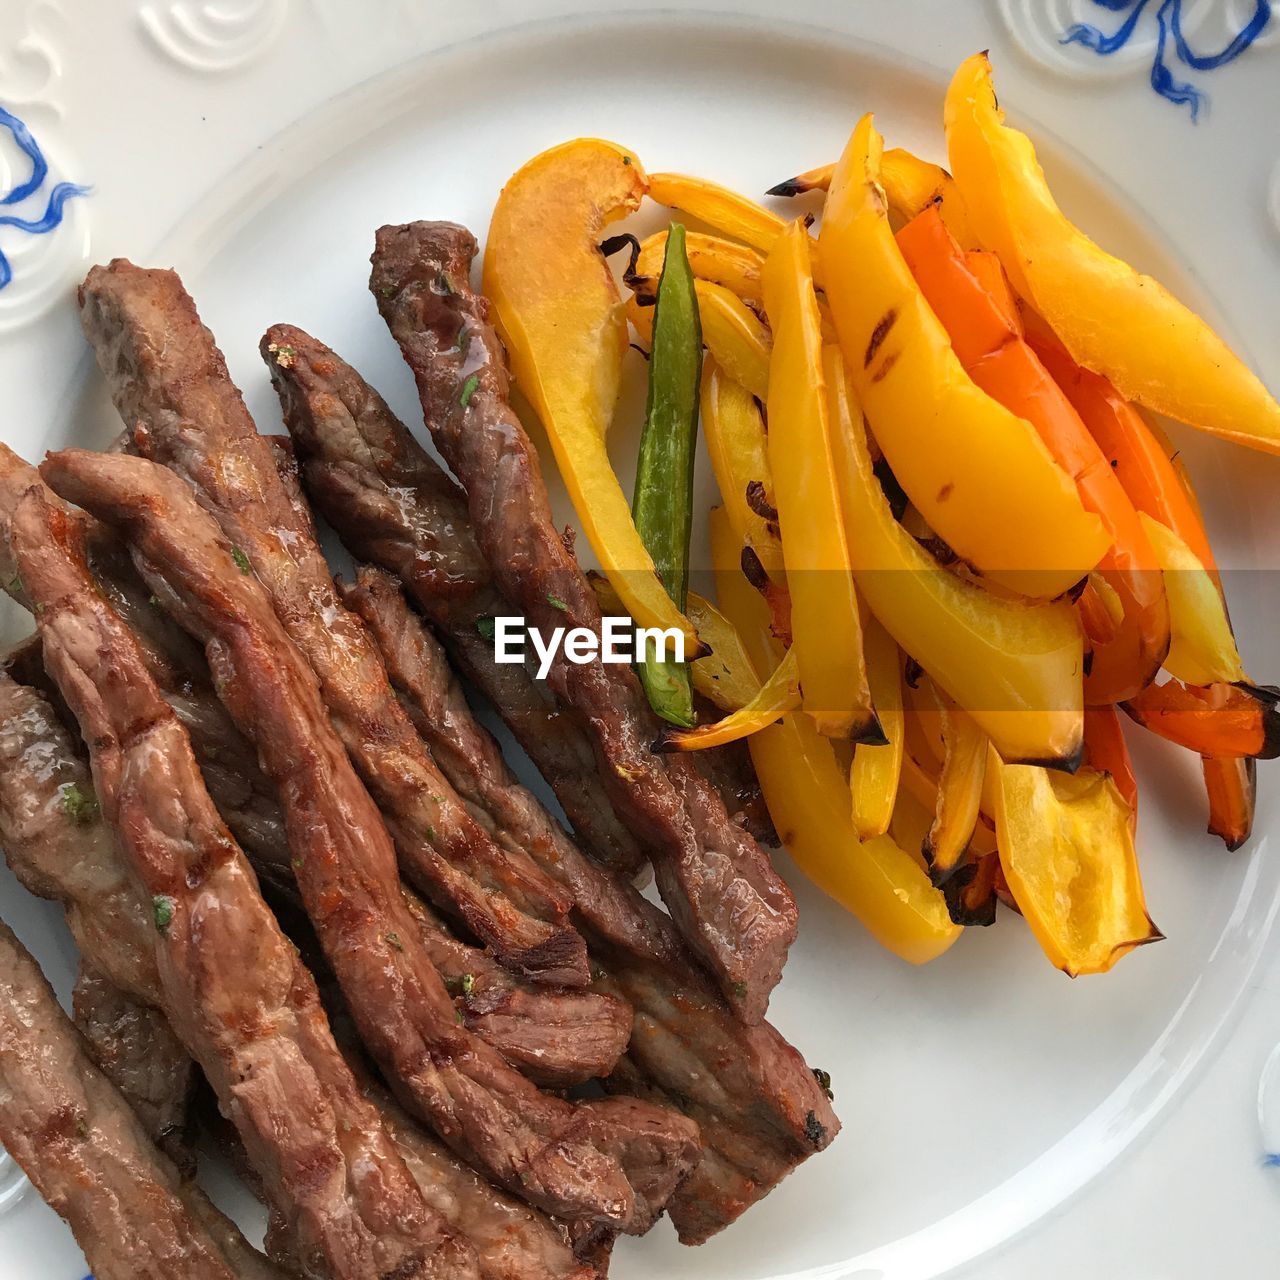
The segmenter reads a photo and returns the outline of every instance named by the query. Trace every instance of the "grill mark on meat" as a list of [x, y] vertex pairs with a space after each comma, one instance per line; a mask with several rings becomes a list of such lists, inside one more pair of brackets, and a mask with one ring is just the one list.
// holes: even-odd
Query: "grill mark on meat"
[[[509, 404], [506, 364], [497, 335], [487, 321], [487, 304], [466, 285], [477, 244], [466, 228], [444, 223], [418, 223], [379, 229], [370, 288], [417, 381], [424, 414], [438, 448], [467, 492], [473, 530], [501, 591], [522, 608], [530, 625], [548, 630], [574, 624], [599, 632], [602, 617], [594, 592], [554, 529], [536, 452]], [[715, 975], [727, 999], [747, 1023], [761, 1021], [796, 930], [796, 903], [763, 850], [729, 819], [719, 798], [690, 762], [677, 756], [662, 760], [647, 749], [656, 736], [638, 681], [630, 669], [620, 664], [571, 664], [562, 653], [552, 664], [547, 680], [561, 703], [591, 739], [616, 810], [652, 857], [659, 890], [682, 934]], [[442, 273], [457, 284], [449, 293], [436, 292], [431, 283]], [[462, 325], [470, 337], [465, 356], [453, 341]], [[463, 378], [473, 390], [469, 397], [458, 394]]]
[[[98, 802], [154, 911], [153, 945], [166, 1014], [216, 1090], [222, 1109], [233, 1119], [275, 1211], [292, 1228], [294, 1249], [306, 1275], [367, 1280], [415, 1259], [414, 1276], [476, 1275], [470, 1251], [426, 1205], [371, 1107], [363, 1100], [330, 1034], [313, 981], [259, 895], [256, 880], [205, 790], [185, 731], [149, 676], [138, 644], [91, 582], [77, 523], [34, 488], [17, 504], [9, 543], [36, 611], [47, 668], [79, 722], [90, 751]], [[110, 460], [131, 467], [150, 465], [121, 455]], [[236, 1032], [248, 1023], [256, 1030], [250, 1041]], [[192, 865], [200, 866], [193, 885], [187, 877]]]
[[[321, 343], [295, 326], [275, 325], [263, 336], [261, 347], [298, 455], [306, 492], [355, 557], [378, 564], [399, 576], [438, 632], [460, 671], [498, 710], [557, 796], [580, 843], [603, 864], [632, 873], [643, 860], [638, 844], [614, 812], [597, 771], [593, 749], [582, 732], [555, 708], [546, 691], [522, 666], [495, 664], [492, 642], [478, 630], [496, 617], [516, 612], [494, 587], [490, 570], [475, 542], [464, 495], [359, 374]], [[272, 345], [295, 353], [286, 367], [270, 356]]]
[[500, 849], [474, 821], [434, 763], [395, 699], [373, 645], [359, 620], [341, 605], [309, 520], [300, 522], [266, 439], [258, 434], [212, 337], [200, 322], [194, 304], [173, 272], [144, 270], [120, 260], [92, 270], [81, 289], [83, 321], [126, 422], [136, 423], [135, 440], [140, 452], [183, 476], [266, 586], [278, 615], [319, 676], [326, 703], [352, 759], [383, 808], [409, 877], [440, 906], [460, 919], [515, 971], [552, 984], [583, 985], [588, 978], [584, 943], [564, 920], [570, 902], [561, 887], [540, 872], [522, 852]]
[[169, 1280], [177, 1274], [189, 1280], [283, 1280], [283, 1274], [247, 1244], [233, 1224], [155, 1148], [128, 1103], [95, 1066], [34, 961], [6, 926], [0, 923], [0, 1139], [42, 1195], [68, 1222], [98, 1280]]
[[144, 460], [69, 450], [49, 457], [42, 472], [57, 492], [127, 531], [143, 576], [164, 584], [184, 604], [183, 624], [202, 639], [230, 712], [257, 744], [264, 766], [282, 796], [304, 902], [365, 1040], [404, 1102], [468, 1162], [532, 1203], [565, 1218], [587, 1218], [637, 1233], [647, 1229], [699, 1153], [696, 1126], [680, 1115], [625, 1099], [568, 1103], [539, 1091], [457, 1021], [444, 984], [420, 948], [388, 946], [386, 933], [412, 938], [415, 931], [400, 891], [393, 848], [371, 803], [323, 713], [314, 676], [285, 634], [257, 577], [239, 572], [218, 529], [177, 476]]
[[[829, 1101], [801, 1057], [768, 1023], [746, 1028], [735, 1018], [681, 946], [667, 917], [625, 882], [598, 868], [563, 839], [545, 866], [571, 883], [597, 972], [597, 987], [635, 1002], [638, 1033], [609, 1087], [677, 1106], [700, 1123], [705, 1155], [667, 1205], [682, 1239], [695, 1244], [725, 1227], [812, 1153], [806, 1117], [816, 1115], [830, 1141], [840, 1128]], [[443, 740], [436, 757], [460, 773], [454, 784], [477, 805], [490, 806], [493, 823], [527, 823], [526, 848], [544, 847], [531, 834], [555, 825], [531, 794], [526, 805], [512, 807], [511, 796], [520, 790], [491, 736], [475, 719], [439, 648], [387, 573], [362, 566], [355, 585], [343, 589], [346, 600], [367, 620], [384, 653], [394, 683]]]

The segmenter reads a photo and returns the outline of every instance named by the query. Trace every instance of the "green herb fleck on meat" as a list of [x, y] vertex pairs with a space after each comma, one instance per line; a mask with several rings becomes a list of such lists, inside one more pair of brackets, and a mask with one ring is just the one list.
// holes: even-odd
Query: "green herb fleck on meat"
[[243, 574], [250, 574], [252, 570], [250, 562], [245, 553], [238, 546], [232, 546], [231, 553], [233, 559], [237, 566]]
[[460, 396], [459, 404], [465, 409], [468, 405], [478, 386], [478, 374], [473, 373], [464, 382]]
[[87, 825], [98, 817], [101, 808], [95, 796], [82, 790], [78, 784], [73, 782], [63, 785], [60, 800], [64, 812], [76, 825]]
[[495, 619], [490, 616], [485, 616], [477, 619], [475, 623], [476, 629], [481, 636], [486, 639], [492, 641], [495, 637], [496, 628]]
[[157, 930], [161, 935], [166, 935], [174, 917], [176, 903], [172, 897], [165, 895], [154, 896], [152, 902], [154, 923]]
[[277, 365], [286, 369], [292, 366], [296, 358], [296, 350], [292, 345], [273, 343], [268, 344], [267, 350], [273, 357]]
[[813, 1068], [812, 1072], [820, 1088], [829, 1100], [834, 1100], [834, 1094], [831, 1085], [832, 1083], [830, 1073], [820, 1068]]
[[392, 948], [398, 952], [404, 952], [404, 946], [397, 933], [393, 932], [388, 932], [385, 936], [385, 940]]
[[464, 997], [468, 997], [472, 994], [475, 984], [475, 980], [472, 974], [468, 973], [463, 975], [461, 982], [461, 990]]
[[564, 612], [568, 612], [568, 605], [564, 600], [553, 594], [548, 593], [546, 597], [547, 603], [559, 611]]
[[747, 983], [740, 981], [734, 981], [732, 988], [734, 997], [739, 1000], [746, 1000], [748, 993]]

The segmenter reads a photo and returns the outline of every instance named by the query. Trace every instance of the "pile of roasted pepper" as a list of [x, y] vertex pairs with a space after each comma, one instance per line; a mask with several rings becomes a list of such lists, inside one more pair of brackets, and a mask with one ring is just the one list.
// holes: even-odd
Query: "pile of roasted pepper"
[[[503, 189], [490, 230], [483, 275], [519, 386], [542, 421], [583, 527], [604, 572], [603, 598], [644, 626], [682, 629], [692, 662], [641, 664], [645, 691], [669, 727], [656, 750], [694, 750], [746, 737], [774, 822], [796, 864], [895, 953], [918, 964], [945, 952], [966, 925], [991, 924], [999, 900], [1023, 916], [1052, 963], [1071, 975], [1105, 971], [1131, 949], [1161, 937], [1147, 913], [1135, 849], [1138, 792], [1119, 715], [1201, 756], [1212, 831], [1234, 849], [1251, 833], [1255, 761], [1280, 752], [1280, 692], [1249, 682], [1236, 646], [1215, 561], [1189, 479], [1145, 409], [1266, 452], [1280, 453], [1280, 404], [1206, 324], [1160, 285], [1096, 246], [1058, 210], [1028, 137], [1003, 123], [985, 54], [962, 64], [946, 96], [949, 171], [883, 144], [870, 115], [858, 122], [838, 163], [784, 181], [770, 196], [826, 192], [816, 236], [811, 213], [791, 220], [703, 179], [645, 172], [634, 153], [602, 140], [578, 139], [533, 158]], [[649, 351], [649, 398], [633, 502], [627, 501], [605, 448], [632, 331]], [[693, 463], [699, 419], [723, 501], [710, 515], [718, 605], [687, 590]], [[645, 196], [708, 229], [607, 238], [605, 226], [635, 211]], [[623, 293], [606, 257], [629, 246]], [[695, 694], [725, 714], [697, 724]]]

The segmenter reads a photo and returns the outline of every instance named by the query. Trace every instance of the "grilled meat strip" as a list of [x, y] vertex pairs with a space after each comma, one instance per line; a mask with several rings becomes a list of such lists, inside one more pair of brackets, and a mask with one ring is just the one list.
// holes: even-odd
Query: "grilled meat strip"
[[363, 1037], [405, 1105], [432, 1124], [446, 1143], [476, 1168], [532, 1203], [566, 1219], [588, 1218], [635, 1233], [646, 1230], [699, 1154], [696, 1125], [674, 1113], [622, 1099], [569, 1104], [539, 1091], [457, 1021], [446, 988], [423, 950], [403, 945], [416, 931], [401, 895], [391, 842], [324, 714], [314, 676], [285, 633], [259, 580], [240, 570], [217, 527], [176, 475], [144, 460], [71, 450], [49, 457], [42, 472], [55, 490], [127, 533], [141, 571], [188, 629], [202, 638], [224, 700], [242, 730], [255, 739], [262, 762], [282, 798], [304, 902]]
[[186, 1139], [187, 1119], [196, 1076], [191, 1058], [159, 1009], [134, 999], [83, 961], [73, 992], [73, 1015], [76, 1027], [84, 1037], [95, 1062], [135, 1111], [148, 1135], [170, 1159], [184, 1177], [194, 1176], [196, 1164]]
[[576, 1257], [562, 1230], [542, 1214], [492, 1186], [416, 1125], [387, 1092], [364, 1073], [360, 1077], [367, 1098], [377, 1107], [388, 1130], [429, 1203], [472, 1242], [480, 1258], [480, 1269], [483, 1280], [588, 1280], [595, 1272]]
[[[334, 1044], [313, 980], [259, 895], [255, 877], [207, 795], [185, 731], [147, 673], [142, 651], [107, 602], [95, 589], [84, 556], [80, 525], [34, 487], [18, 504], [10, 527], [10, 547], [36, 612], [47, 668], [76, 717], [90, 749], [97, 797], [137, 880], [151, 900], [154, 950], [167, 1017], [214, 1087], [224, 1112], [232, 1118], [277, 1214], [293, 1231], [292, 1251], [307, 1276], [357, 1279], [476, 1276], [473, 1254], [428, 1206]], [[115, 464], [149, 466], [121, 455]]]
[[406, 903], [418, 926], [417, 939], [454, 998], [464, 1026], [501, 1052], [526, 1077], [545, 1088], [564, 1089], [610, 1074], [627, 1048], [633, 1026], [631, 1009], [623, 1000], [592, 991], [558, 991], [524, 985], [484, 953], [458, 942], [420, 899], [406, 893]]
[[459, 671], [499, 709], [518, 741], [553, 789], [581, 845], [603, 864], [632, 873], [643, 860], [638, 844], [614, 812], [597, 771], [593, 746], [522, 665], [496, 665], [488, 632], [493, 617], [514, 612], [498, 592], [471, 530], [465, 495], [395, 417], [377, 392], [326, 346], [293, 326], [275, 325], [259, 344], [282, 404], [284, 419], [296, 447], [308, 496], [355, 556], [379, 564], [400, 576], [441, 637]]
[[134, 1107], [149, 1135], [186, 1175], [195, 1168], [185, 1138], [187, 1111], [195, 1075], [191, 1060], [156, 1006], [161, 1002], [159, 976], [152, 950], [150, 910], [120, 860], [111, 832], [101, 817], [87, 766], [79, 749], [44, 695], [4, 675], [0, 677], [0, 843], [12, 871], [30, 892], [61, 903], [82, 957], [82, 973], [75, 992], [75, 1016], [99, 1066]]
[[564, 838], [554, 839], [555, 823], [509, 774], [496, 743], [471, 713], [438, 647], [387, 574], [364, 567], [344, 598], [365, 618], [383, 649], [392, 678], [418, 720], [431, 720], [438, 735], [450, 739], [436, 748], [437, 759], [458, 774], [454, 785], [479, 808], [488, 808], [493, 825], [509, 824], [527, 848], [553, 850], [543, 865], [573, 886], [579, 920], [598, 970], [596, 988], [627, 997], [637, 1014], [630, 1050], [608, 1087], [675, 1105], [700, 1123], [705, 1156], [667, 1205], [682, 1240], [693, 1245], [724, 1228], [809, 1155], [829, 1144], [840, 1128], [827, 1095], [800, 1056], [767, 1022], [749, 1028], [738, 1022], [682, 948], [667, 917], [625, 883], [592, 864]]
[[182, 1180], [174, 1166], [154, 1147], [128, 1103], [94, 1065], [32, 957], [0, 922], [0, 1139], [51, 1207], [67, 1220], [98, 1280], [254, 1280], [283, 1280], [283, 1274], [255, 1251], [192, 1182]]
[[[502, 594], [522, 608], [528, 624], [549, 634], [558, 626], [583, 626], [599, 633], [602, 616], [593, 590], [553, 524], [537, 455], [509, 402], [505, 353], [487, 315], [487, 304], [467, 283], [477, 243], [468, 231], [454, 224], [423, 222], [378, 230], [371, 283], [375, 299], [417, 380], [425, 417], [438, 448], [466, 490], [473, 531]], [[693, 764], [677, 755], [664, 761], [649, 750], [657, 733], [638, 681], [627, 665], [602, 663], [574, 664], [560, 651], [547, 680], [563, 706], [591, 738], [615, 809], [651, 856], [660, 892], [683, 935], [712, 971], [731, 1005], [748, 1024], [761, 1021], [796, 930], [796, 903], [763, 850], [729, 819], [717, 794]]]
[[342, 606], [309, 521], [301, 522], [279, 477], [270, 445], [258, 434], [220, 353], [175, 272], [146, 270], [118, 260], [90, 272], [81, 289], [82, 318], [121, 414], [134, 431], [139, 452], [170, 467], [190, 483], [235, 547], [242, 569], [252, 566], [270, 593], [277, 614], [320, 678], [323, 694], [340, 736], [388, 819], [408, 877], [441, 908], [455, 915], [515, 971], [552, 984], [583, 985], [588, 979], [584, 943], [565, 922], [568, 895], [518, 851], [503, 850], [476, 824], [434, 763], [394, 697], [374, 647], [359, 620]]
[[[108, 530], [92, 521], [83, 521], [95, 583], [140, 641], [151, 675], [189, 733], [210, 792], [233, 835], [260, 867], [275, 861], [288, 864], [278, 804], [245, 739], [234, 726], [214, 694], [202, 655], [187, 635], [158, 609], [125, 553]], [[35, 469], [0, 442], [0, 583], [20, 603], [27, 605], [20, 578], [7, 548], [7, 529], [18, 500], [33, 485], [42, 485]]]
[[381, 648], [393, 684], [401, 692], [408, 712], [457, 790], [499, 839], [525, 847], [544, 869], [571, 888], [580, 929], [625, 952], [649, 957], [659, 962], [683, 962], [685, 952], [670, 920], [632, 888], [584, 855], [536, 799], [513, 775], [496, 741], [476, 720], [443, 650], [423, 622], [409, 607], [397, 583], [383, 570], [361, 566], [355, 584], [341, 585], [344, 600], [366, 623]]

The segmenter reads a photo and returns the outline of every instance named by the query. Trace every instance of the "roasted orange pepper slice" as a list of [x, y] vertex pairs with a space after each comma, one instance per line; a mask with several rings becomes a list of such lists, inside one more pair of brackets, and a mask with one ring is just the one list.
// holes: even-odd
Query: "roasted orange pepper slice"
[[980, 389], [965, 371], [947, 333], [927, 303], [889, 229], [879, 173], [881, 141], [868, 115], [856, 127], [835, 174], [820, 233], [821, 254], [827, 269], [827, 294], [851, 378], [878, 442], [899, 483], [930, 526], [959, 555], [987, 575], [1030, 596], [1049, 597], [1060, 594], [1096, 565], [1109, 547], [1098, 516], [1085, 510], [1071, 478], [1058, 466], [1032, 426]]
[[1084, 764], [1098, 772], [1105, 773], [1111, 777], [1130, 811], [1132, 824], [1136, 831], [1138, 805], [1138, 789], [1130, 755], [1123, 733], [1119, 715], [1115, 706], [1086, 707], [1084, 718]]
[[961, 363], [977, 385], [1010, 410], [1032, 424], [1056, 461], [1073, 479], [1084, 507], [1098, 515], [1113, 545], [1097, 571], [1117, 596], [1124, 618], [1105, 644], [1096, 637], [1085, 685], [1086, 700], [1095, 704], [1113, 703], [1136, 694], [1154, 678], [1170, 647], [1170, 620], [1160, 562], [1150, 544], [1149, 536], [1103, 453], [1060, 388], [1022, 337], [1020, 325], [1008, 313], [1007, 295], [990, 293], [971, 269], [972, 260], [949, 233], [935, 207], [929, 207], [898, 233], [897, 242], [927, 301], [947, 331]]
[[1274, 758], [1280, 754], [1280, 691], [1254, 685], [1217, 683], [1207, 686], [1185, 685], [1174, 679], [1163, 684], [1150, 686], [1122, 706], [1133, 720], [1157, 735], [1204, 756]]
[[872, 705], [863, 652], [861, 623], [833, 462], [819, 320], [804, 224], [796, 221], [777, 240], [765, 263], [764, 296], [774, 331], [768, 403], [768, 445], [791, 602], [792, 636], [799, 666], [804, 708], [823, 735], [884, 742]]
[[1081, 367], [1036, 316], [1031, 316], [1027, 325], [1027, 341], [1068, 398], [1098, 445], [1135, 508], [1172, 530], [1189, 548], [1203, 566], [1217, 577], [1214, 555], [1192, 494], [1159, 435], [1136, 408], [1106, 378]]
[[[804, 713], [794, 713], [749, 738], [748, 745], [771, 815], [794, 862], [811, 881], [855, 916], [884, 947], [913, 964], [924, 964], [947, 950], [962, 932], [950, 919], [943, 896], [932, 886], [922, 867], [887, 835], [859, 842], [849, 814], [848, 787], [830, 741], [821, 736]], [[711, 542], [722, 611], [736, 626], [752, 661], [761, 669], [776, 661], [776, 643], [771, 639], [767, 609], [738, 569], [739, 546], [721, 509], [711, 514]]]
[[894, 518], [872, 464], [861, 415], [839, 364], [839, 353], [829, 348], [825, 354], [838, 477], [849, 545], [857, 550], [852, 566], [863, 600], [893, 638], [977, 721], [1007, 759], [1074, 764], [1081, 747], [1083, 640], [1074, 611], [1067, 602], [1036, 603], [1000, 598], [940, 567]]
[[[1070, 399], [1106, 456], [1137, 510], [1176, 535], [1210, 576], [1222, 597], [1222, 615], [1229, 623], [1220, 575], [1190, 480], [1174, 459], [1168, 442], [1107, 379], [1080, 367], [1041, 322], [1029, 329], [1028, 340]], [[1220, 836], [1231, 849], [1238, 848], [1250, 835], [1256, 801], [1256, 768], [1250, 758], [1202, 758], [1202, 766], [1209, 803], [1209, 832]]]
[[1205, 758], [1202, 764], [1209, 802], [1208, 832], [1220, 837], [1231, 851], [1240, 848], [1248, 839], [1252, 830], [1256, 799], [1256, 761], [1252, 758]]
[[971, 223], [984, 246], [997, 252], [1017, 292], [1045, 319], [1080, 365], [1106, 376], [1127, 398], [1222, 437], [1273, 453], [1280, 452], [1280, 406], [1259, 379], [1204, 322], [1157, 282], [1104, 251], [1068, 220], [1054, 201], [1028, 136], [1005, 124], [993, 87], [989, 58], [981, 53], [965, 61], [954, 75], [946, 100], [945, 119], [950, 162]]
[[990, 767], [997, 771], [997, 834], [1001, 865], [1016, 902], [1049, 960], [1070, 976], [1105, 972], [1133, 948], [1162, 938], [1147, 914], [1128, 808], [1111, 777], [1084, 767], [1075, 776], [1024, 765], [1003, 765], [992, 752]]
[[684, 631], [689, 655], [699, 651], [696, 633], [664, 589], [633, 522], [629, 502], [612, 469], [605, 440], [619, 390], [623, 359], [629, 340], [626, 315], [614, 278], [598, 247], [604, 225], [636, 210], [648, 184], [634, 153], [606, 140], [577, 139], [535, 156], [509, 180], [499, 196], [491, 222], [484, 261], [483, 286], [509, 354], [515, 379], [544, 424], [560, 471], [589, 542], [630, 613], [641, 625]]

